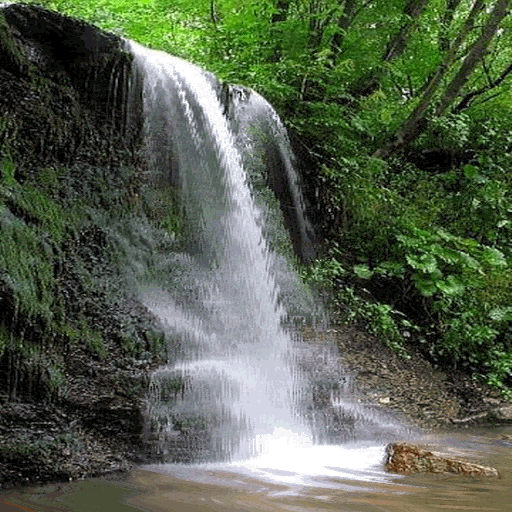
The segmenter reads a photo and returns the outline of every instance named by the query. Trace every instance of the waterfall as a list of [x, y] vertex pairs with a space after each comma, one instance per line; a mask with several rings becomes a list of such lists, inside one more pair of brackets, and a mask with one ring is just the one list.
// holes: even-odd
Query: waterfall
[[238, 140], [223, 111], [212, 76], [189, 63], [161, 52], [152, 51], [130, 42], [144, 85], [143, 94], [146, 138], [151, 175], [176, 182], [176, 173], [188, 229], [193, 235], [189, 249], [195, 262], [186, 270], [202, 283], [201, 306], [210, 310], [206, 320], [177, 303], [170, 293], [154, 289], [145, 291], [144, 299], [147, 305], [175, 331], [188, 338], [180, 361], [154, 375], [152, 389], [159, 393], [167, 380], [191, 378], [193, 389], [181, 399], [175, 396], [171, 419], [165, 419], [171, 432], [183, 415], [198, 417], [205, 414], [212, 416], [222, 451], [231, 438], [231, 428], [234, 421], [237, 430], [268, 433], [278, 426], [285, 427], [294, 423], [290, 397], [291, 367], [287, 360], [290, 349], [290, 337], [282, 330], [281, 321], [286, 313], [276, 298], [279, 291], [271, 270], [274, 260], [262, 231], [262, 210], [254, 203]]
[[[349, 401], [350, 378], [337, 367], [326, 377], [338, 386], [324, 401], [321, 411], [314, 408], [315, 385], [300, 363], [301, 353], [296, 339], [281, 326], [288, 312], [279, 298], [283, 288], [297, 288], [297, 278], [281, 257], [270, 250], [266, 236], [267, 209], [250, 183], [249, 173], [271, 173], [277, 195], [285, 188], [298, 236], [304, 241], [308, 236], [308, 227], [293, 165], [293, 156], [283, 127], [272, 107], [258, 94], [244, 89], [231, 89], [232, 99], [222, 104], [224, 90], [212, 75], [181, 59], [127, 41], [128, 48], [135, 56], [137, 80], [142, 79], [146, 145], [150, 179], [178, 187], [189, 234], [186, 253], [169, 255], [161, 273], [161, 282], [139, 290], [147, 307], [163, 321], [180, 348], [175, 361], [155, 372], [151, 381], [146, 432], [148, 439], [152, 438], [162, 461], [187, 462], [243, 460], [272, 450], [278, 438], [282, 439], [280, 445], [307, 446], [314, 442], [326, 442], [326, 430], [336, 431], [337, 439], [352, 439], [360, 426], [375, 422], [374, 417]], [[324, 370], [329, 366], [329, 356], [321, 363]]]

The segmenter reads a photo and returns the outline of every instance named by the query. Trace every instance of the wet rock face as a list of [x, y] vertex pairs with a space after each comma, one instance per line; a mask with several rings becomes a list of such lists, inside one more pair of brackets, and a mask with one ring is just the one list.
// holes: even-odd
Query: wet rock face
[[36, 6], [12, 4], [0, 9], [0, 129], [0, 156], [6, 156], [8, 144], [10, 156], [16, 159], [19, 174], [44, 165], [56, 165], [85, 164], [97, 166], [140, 165], [142, 114], [141, 86], [131, 78], [133, 57], [125, 51], [122, 39], [83, 22]]
[[438, 456], [416, 445], [404, 443], [390, 443], [386, 449], [386, 454], [385, 467], [387, 471], [402, 474], [425, 473], [446, 473], [480, 477], [485, 476], [498, 477], [500, 473], [494, 468], [480, 465], [458, 458], [446, 458]]
[[[128, 51], [124, 40], [84, 22], [32, 5], [11, 4], [0, 9], [0, 157], [13, 157], [17, 164], [17, 179], [32, 175], [42, 166], [81, 166], [115, 168], [121, 166], [142, 168], [146, 166], [142, 136], [142, 83], [139, 75], [133, 72], [133, 55]], [[286, 157], [272, 135], [265, 145], [266, 156], [265, 160], [268, 185], [278, 198], [297, 255], [306, 260], [313, 258], [313, 231], [308, 222], [304, 229], [300, 201], [294, 180], [286, 164]], [[213, 75], [207, 73], [208, 78], [216, 90], [225, 110], [226, 117], [232, 120], [243, 114], [241, 95], [252, 98], [250, 91], [221, 84]], [[250, 124], [262, 127], [261, 113], [255, 112], [249, 120]], [[179, 169], [172, 168], [169, 177], [171, 185], [177, 185]]]

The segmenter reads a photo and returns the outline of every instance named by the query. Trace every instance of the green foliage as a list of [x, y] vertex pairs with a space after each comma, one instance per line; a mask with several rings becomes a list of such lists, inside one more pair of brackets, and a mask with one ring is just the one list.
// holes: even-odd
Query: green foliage
[[[124, 330], [114, 325], [105, 331], [105, 308], [116, 308], [116, 304], [126, 295], [128, 284], [124, 274], [124, 246], [116, 238], [108, 236], [108, 229], [139, 207], [133, 205], [131, 197], [122, 183], [113, 183], [106, 174], [98, 171], [81, 170], [76, 182], [72, 171], [68, 169], [41, 169], [30, 179], [21, 184], [16, 178], [16, 167], [11, 160], [4, 159], [0, 167], [0, 289], [4, 308], [0, 315], [0, 356], [8, 349], [17, 352], [21, 357], [21, 367], [27, 369], [35, 364], [33, 372], [44, 374], [49, 392], [59, 396], [64, 390], [64, 378], [61, 366], [54, 362], [47, 364], [41, 359], [41, 354], [56, 351], [60, 353], [65, 346], [83, 348], [93, 356], [102, 359], [107, 356], [112, 343], [117, 343], [128, 353], [135, 356], [146, 350], [160, 353], [163, 349], [164, 341], [159, 333], [153, 333], [149, 328], [144, 337], [140, 331], [127, 325]], [[127, 169], [124, 179], [130, 183], [132, 177]], [[166, 212], [161, 218], [168, 219], [170, 214]], [[80, 194], [75, 193], [75, 186], [80, 188]]]
[[[16, 297], [16, 301], [25, 312], [32, 316], [41, 315], [50, 322], [58, 308], [51, 290], [53, 278], [53, 248], [45, 239], [45, 231], [29, 225], [13, 215], [9, 208], [0, 205], [0, 223], [2, 234], [0, 241], [0, 269], [7, 276], [7, 284]], [[10, 191], [3, 189], [4, 197], [10, 195]]]
[[307, 268], [302, 269], [301, 278], [311, 286], [332, 289], [336, 312], [335, 317], [337, 322], [343, 324], [356, 323], [363, 326], [372, 334], [379, 337], [393, 350], [407, 359], [409, 356], [404, 345], [403, 329], [414, 327], [400, 313], [387, 304], [381, 304], [362, 299], [351, 286], [340, 286], [335, 284], [343, 281], [347, 274], [339, 260], [341, 255], [339, 251], [334, 250], [331, 257], [316, 261]]
[[434, 232], [411, 228], [410, 233], [397, 235], [398, 249], [402, 249], [408, 266], [412, 269], [412, 278], [418, 290], [423, 296], [428, 297], [438, 294], [448, 297], [463, 295], [467, 288], [476, 284], [478, 275], [484, 273], [484, 268], [506, 266], [506, 262], [503, 255], [499, 250], [479, 244], [472, 239], [466, 239], [452, 235], [443, 229], [438, 229]]
[[[509, 266], [510, 245], [506, 233], [510, 213], [508, 180], [489, 163], [485, 167], [466, 164], [459, 169], [445, 171], [433, 176], [400, 161], [394, 164], [360, 158], [343, 160], [338, 168], [333, 167], [324, 171], [334, 183], [335, 198], [342, 213], [339, 219], [340, 232], [336, 248], [331, 253], [332, 257], [316, 263], [307, 273], [307, 278], [333, 288], [342, 319], [360, 322], [366, 320], [366, 328], [389, 340], [404, 343], [402, 320], [418, 325], [418, 330], [406, 328], [438, 364], [450, 364], [484, 376], [485, 380], [503, 388], [512, 376], [510, 361], [512, 350], [507, 338], [512, 316], [508, 309], [512, 291]], [[378, 299], [369, 299], [366, 290], [381, 291]]]
[[179, 200], [178, 191], [166, 181], [162, 181], [155, 186], [143, 192], [142, 197], [143, 209], [149, 220], [153, 221], [156, 225], [166, 231], [169, 235], [173, 236], [183, 237], [184, 229], [184, 214]]
[[36, 0], [32, 3], [37, 3], [65, 14], [85, 20], [103, 29], [154, 48], [166, 51], [175, 55], [197, 61], [203, 51], [200, 44], [208, 20], [209, 2], [202, 1], [192, 3], [183, 1], [155, 0], [85, 0], [81, 2], [76, 2], [72, 0]]
[[342, 265], [334, 255], [330, 259], [326, 258], [321, 260], [317, 260], [311, 265], [301, 269], [301, 277], [308, 283], [317, 287], [328, 287], [341, 278], [346, 272]]
[[339, 309], [343, 312], [337, 320], [343, 323], [356, 323], [364, 326], [367, 331], [378, 337], [390, 348], [404, 358], [410, 358], [405, 345], [406, 337], [410, 335], [409, 330], [415, 327], [401, 315], [399, 311], [395, 310], [389, 305], [365, 300], [358, 295], [352, 287], [344, 287], [338, 289], [335, 295], [335, 299]]
[[105, 344], [101, 333], [89, 326], [87, 321], [83, 318], [78, 321], [76, 326], [71, 324], [68, 322], [62, 329], [62, 330], [66, 337], [70, 346], [80, 346], [85, 348], [93, 355], [102, 360], [107, 356], [107, 348]]

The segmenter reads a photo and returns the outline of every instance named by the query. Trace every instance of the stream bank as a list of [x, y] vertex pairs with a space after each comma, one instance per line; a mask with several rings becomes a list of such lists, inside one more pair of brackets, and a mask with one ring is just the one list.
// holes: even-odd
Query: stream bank
[[407, 347], [410, 358], [406, 359], [391, 350], [379, 339], [351, 327], [340, 326], [332, 329], [327, 335], [333, 339], [339, 348], [342, 363], [350, 371], [354, 373], [354, 379], [360, 395], [360, 400], [371, 405], [393, 411], [397, 416], [423, 429], [463, 429], [479, 423], [494, 425], [510, 423], [512, 419], [512, 404], [501, 396], [499, 391], [462, 373], [448, 368], [436, 370], [428, 360], [412, 347]]
[[[161, 356], [148, 354], [146, 359], [136, 359], [124, 356], [115, 350], [101, 362], [83, 351], [77, 350], [66, 359], [67, 397], [51, 403], [23, 400], [9, 401], [6, 395], [1, 395], [0, 424], [0, 486], [6, 488], [21, 484], [55, 481], [65, 481], [128, 471], [139, 463], [151, 463], [141, 430], [149, 380], [152, 370], [165, 363]], [[340, 349], [340, 363], [354, 375], [360, 401], [391, 412], [400, 419], [421, 428], [433, 431], [455, 431], [482, 424], [493, 425], [511, 423], [505, 412], [510, 403], [500, 398], [497, 392], [463, 375], [435, 370], [428, 361], [414, 353], [410, 359], [401, 358], [378, 340], [350, 327], [339, 326], [325, 331], [304, 330], [304, 338], [312, 343], [337, 342]]]

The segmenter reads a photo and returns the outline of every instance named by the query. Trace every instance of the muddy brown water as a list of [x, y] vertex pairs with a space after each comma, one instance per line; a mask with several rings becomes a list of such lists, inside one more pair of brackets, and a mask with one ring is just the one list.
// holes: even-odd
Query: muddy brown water
[[[476, 478], [451, 475], [427, 475], [399, 476], [383, 472], [381, 461], [385, 448], [380, 446], [326, 447], [332, 459], [314, 447], [309, 453], [299, 449], [296, 453], [305, 460], [296, 459], [291, 451], [277, 462], [271, 459], [234, 464], [186, 465], [173, 464], [138, 467], [124, 477], [106, 479], [102, 478], [36, 487], [27, 487], [0, 491], [0, 511], [15, 512], [21, 510], [31, 512], [89, 512], [93, 511], [124, 512], [139, 510], [149, 512], [180, 511], [308, 511], [409, 512], [455, 510], [478, 511], [512, 511], [512, 443], [503, 438], [503, 434], [512, 434], [512, 426], [490, 429], [468, 430], [462, 433], [441, 433], [426, 435], [422, 440], [423, 445], [446, 454], [463, 456], [497, 468], [502, 478]], [[333, 467], [332, 458], [344, 453], [346, 458]]]

